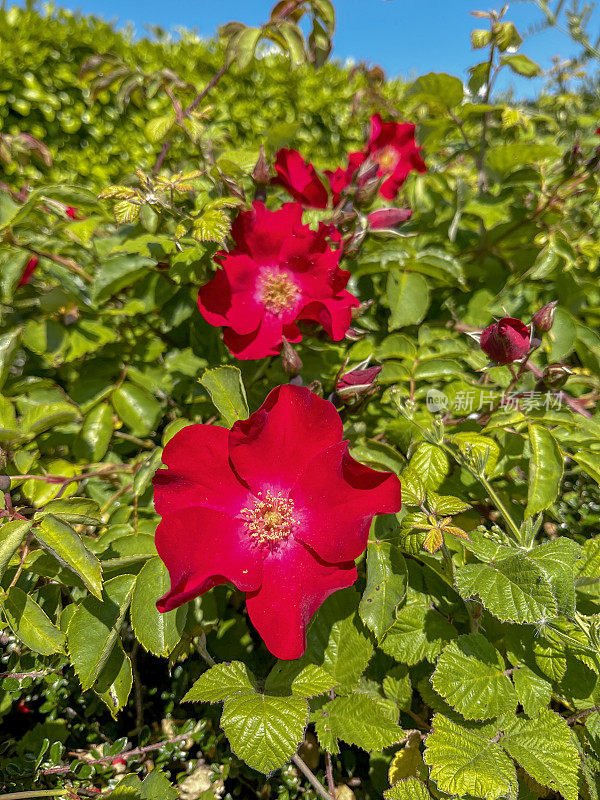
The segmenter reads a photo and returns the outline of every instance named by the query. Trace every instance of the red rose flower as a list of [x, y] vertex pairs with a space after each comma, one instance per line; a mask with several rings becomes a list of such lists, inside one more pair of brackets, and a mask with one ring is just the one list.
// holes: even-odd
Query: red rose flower
[[495, 362], [502, 365], [507, 365], [523, 358], [530, 349], [531, 332], [528, 326], [518, 319], [507, 317], [496, 322], [484, 329], [481, 335], [480, 344], [483, 351]]
[[19, 287], [24, 285], [28, 283], [33, 275], [37, 267], [38, 263], [38, 257], [32, 256], [27, 262], [18, 284]]
[[388, 176], [380, 188], [380, 194], [388, 200], [394, 199], [410, 172], [414, 170], [421, 173], [426, 172], [426, 166], [420, 154], [420, 150], [415, 141], [415, 126], [411, 123], [384, 122], [379, 114], [375, 114], [371, 119], [371, 134], [365, 150], [362, 155], [365, 160], [369, 157], [379, 164], [378, 177]]
[[284, 338], [293, 343], [301, 341], [302, 336], [296, 324], [300, 320], [311, 320], [320, 324], [334, 341], [342, 340], [351, 323], [351, 309], [359, 304], [358, 299], [344, 289], [351, 274], [339, 268], [340, 251], [331, 248], [327, 240], [331, 235], [330, 226], [321, 225], [317, 232], [302, 224], [302, 207], [298, 204], [285, 204], [278, 211], [270, 212], [261, 202], [255, 201], [252, 209], [241, 213], [232, 225], [232, 236], [237, 246], [228, 253], [221, 251], [214, 257], [222, 266], [211, 281], [200, 289], [198, 303], [200, 312], [210, 325], [225, 327], [224, 340], [233, 355], [241, 359], [260, 359], [280, 352]]
[[272, 179], [272, 184], [282, 186], [295, 200], [305, 206], [323, 209], [327, 207], [329, 197], [327, 189], [319, 177], [313, 165], [305, 161], [298, 151], [291, 149], [284, 148], [277, 151], [274, 167], [278, 177]]
[[286, 384], [272, 390], [261, 407], [246, 420], [236, 422], [230, 431], [217, 426], [195, 425], [183, 429], [169, 441], [162, 456], [169, 470], [159, 470], [154, 477], [154, 504], [162, 519], [156, 531], [156, 547], [170, 574], [171, 590], [156, 603], [161, 613], [174, 609], [217, 585], [229, 581], [245, 593], [248, 615], [268, 648], [277, 658], [296, 659], [304, 653], [306, 628], [314, 613], [329, 595], [356, 582], [357, 573], [354, 561], [365, 549], [371, 520], [376, 513], [393, 513], [401, 509], [400, 482], [393, 473], [376, 471], [359, 463], [349, 455], [340, 417], [331, 402], [318, 398], [306, 388]]

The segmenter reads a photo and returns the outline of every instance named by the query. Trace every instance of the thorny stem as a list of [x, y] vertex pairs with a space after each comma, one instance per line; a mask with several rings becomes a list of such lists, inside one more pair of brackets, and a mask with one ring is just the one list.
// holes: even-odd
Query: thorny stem
[[292, 761], [304, 775], [320, 797], [324, 800], [334, 800], [334, 795], [327, 792], [320, 782], [300, 757], [297, 753], [291, 756]]

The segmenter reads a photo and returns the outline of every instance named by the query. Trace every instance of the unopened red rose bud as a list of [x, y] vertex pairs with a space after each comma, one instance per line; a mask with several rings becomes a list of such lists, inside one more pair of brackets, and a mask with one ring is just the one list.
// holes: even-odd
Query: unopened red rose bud
[[65, 210], [66, 215], [72, 219], [76, 219], [77, 217], [77, 213], [76, 209], [70, 206], [68, 206]]
[[285, 338], [284, 338], [281, 353], [282, 365], [284, 372], [292, 378], [297, 376], [302, 369], [303, 363], [295, 349]]
[[271, 181], [271, 171], [266, 159], [263, 145], [261, 144], [258, 159], [252, 173], [252, 178], [255, 184], [260, 187], [266, 186]]
[[355, 193], [355, 200], [358, 206], [370, 205], [376, 197], [379, 191], [382, 181], [382, 179], [376, 176], [359, 182], [359, 185]]
[[38, 259], [36, 256], [32, 256], [28, 261], [25, 267], [21, 277], [19, 281], [18, 286], [20, 287], [30, 282], [32, 276], [36, 269], [38, 264]]
[[412, 210], [404, 208], [385, 208], [376, 210], [367, 215], [367, 219], [371, 230], [387, 229], [391, 229], [402, 224], [407, 221], [412, 217]]
[[371, 180], [376, 177], [379, 169], [378, 162], [369, 157], [362, 163], [357, 172], [356, 179], [359, 186], [361, 186], [366, 182]]
[[545, 368], [542, 377], [542, 382], [545, 387], [550, 390], [557, 390], [563, 387], [572, 373], [572, 371], [564, 365], [559, 363], [549, 365]]
[[480, 342], [481, 349], [488, 355], [490, 359], [501, 365], [507, 365], [523, 358], [529, 351], [530, 347], [531, 333], [529, 327], [519, 320], [514, 318], [506, 317], [490, 325], [482, 332]]
[[548, 332], [552, 327], [554, 322], [555, 310], [558, 301], [553, 301], [540, 309], [533, 315], [532, 320], [536, 332]]

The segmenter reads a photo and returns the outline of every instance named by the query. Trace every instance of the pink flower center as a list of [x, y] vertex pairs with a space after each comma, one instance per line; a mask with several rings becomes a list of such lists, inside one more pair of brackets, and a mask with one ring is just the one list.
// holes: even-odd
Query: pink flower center
[[388, 173], [393, 172], [399, 161], [399, 154], [393, 147], [389, 146], [378, 151], [375, 155], [377, 161], [382, 172]]
[[252, 507], [243, 508], [241, 512], [247, 530], [251, 537], [261, 544], [274, 544], [288, 538], [297, 522], [293, 515], [294, 503], [292, 499], [283, 497], [280, 491], [276, 496], [269, 489], [264, 496], [260, 492]]
[[293, 307], [296, 302], [299, 293], [299, 289], [292, 279], [285, 273], [272, 270], [267, 270], [262, 278], [260, 288], [260, 295], [262, 302], [266, 309], [276, 314], [280, 313]]

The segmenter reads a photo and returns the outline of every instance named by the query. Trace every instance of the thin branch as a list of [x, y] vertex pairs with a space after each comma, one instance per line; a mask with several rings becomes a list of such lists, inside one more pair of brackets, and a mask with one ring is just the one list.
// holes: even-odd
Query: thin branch
[[304, 775], [320, 797], [321, 797], [325, 800], [334, 800], [334, 796], [326, 791], [326, 790], [309, 768], [300, 757], [298, 754], [294, 754], [291, 759], [296, 766]]
[[577, 712], [566, 719], [567, 724], [571, 725], [579, 720], [588, 716], [593, 713], [600, 711], [600, 706], [596, 706]]

